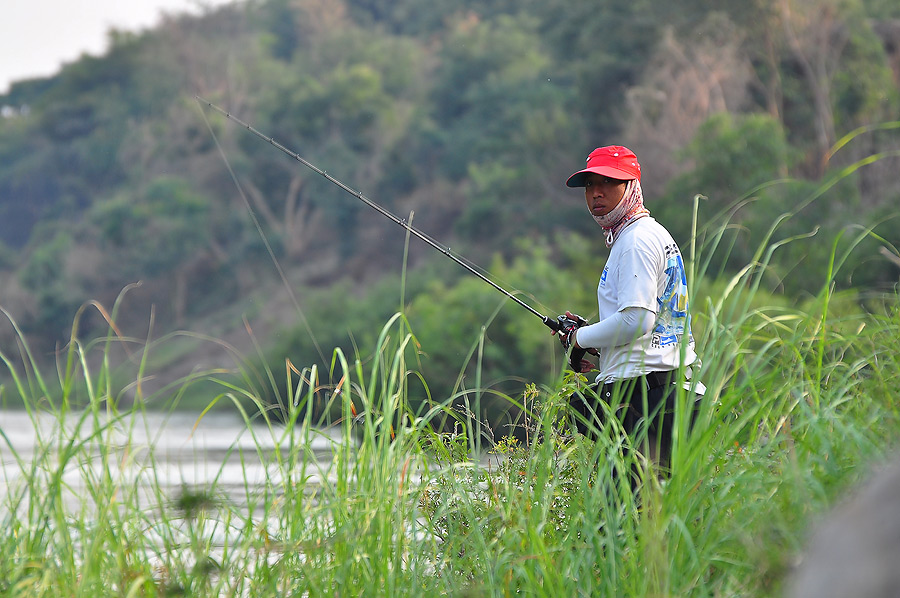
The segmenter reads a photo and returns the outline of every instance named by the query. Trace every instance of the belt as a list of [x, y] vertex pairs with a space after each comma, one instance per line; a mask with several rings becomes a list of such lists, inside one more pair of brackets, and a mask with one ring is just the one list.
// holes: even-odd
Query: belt
[[674, 383], [674, 370], [662, 372], [653, 371], [655, 372], [650, 372], [642, 376], [647, 382], [648, 388], [651, 389], [656, 388]]
[[668, 371], [653, 371], [634, 378], [618, 380], [597, 385], [597, 389], [606, 389], [611, 391], [614, 386], [638, 388], [642, 380], [648, 390], [649, 390], [676, 383], [674, 379], [676, 373], [673, 369]]

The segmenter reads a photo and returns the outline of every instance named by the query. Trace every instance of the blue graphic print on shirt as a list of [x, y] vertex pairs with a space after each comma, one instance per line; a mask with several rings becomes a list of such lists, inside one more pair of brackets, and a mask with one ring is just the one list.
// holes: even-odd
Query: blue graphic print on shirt
[[690, 323], [688, 313], [688, 293], [685, 269], [680, 253], [676, 245], [670, 245], [665, 248], [666, 256], [666, 284], [662, 296], [657, 298], [658, 308], [658, 313], [653, 333], [655, 346], [663, 347], [678, 343], [686, 331], [690, 337]]

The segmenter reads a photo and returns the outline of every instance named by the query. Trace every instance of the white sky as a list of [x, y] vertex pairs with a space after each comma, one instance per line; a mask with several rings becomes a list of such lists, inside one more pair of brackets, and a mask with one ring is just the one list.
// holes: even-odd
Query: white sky
[[229, 3], [234, 0], [0, 0], [0, 94], [7, 93], [12, 82], [33, 77], [53, 75], [65, 63], [73, 62], [83, 54], [100, 55], [107, 49], [107, 32], [112, 28], [123, 30], [139, 30], [156, 25], [162, 12], [172, 13], [199, 12], [201, 7], [213, 7]]

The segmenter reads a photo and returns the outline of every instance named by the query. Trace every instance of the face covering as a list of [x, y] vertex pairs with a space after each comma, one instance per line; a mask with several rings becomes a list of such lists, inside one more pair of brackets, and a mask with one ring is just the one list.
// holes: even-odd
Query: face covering
[[606, 247], [611, 247], [621, 232], [631, 223], [645, 216], [649, 216], [650, 212], [643, 205], [642, 187], [637, 179], [633, 179], [628, 182], [622, 199], [616, 207], [608, 213], [602, 216], [592, 215], [594, 219], [603, 229], [606, 234]]

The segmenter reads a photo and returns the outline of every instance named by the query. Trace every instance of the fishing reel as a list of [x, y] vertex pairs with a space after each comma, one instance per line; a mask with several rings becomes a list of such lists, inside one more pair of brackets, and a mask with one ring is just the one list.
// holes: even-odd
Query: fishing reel
[[557, 316], [557, 320], [559, 323], [561, 330], [576, 329], [581, 327], [587, 324], [587, 321], [582, 317], [576, 314], [571, 314], [575, 317], [569, 317], [566, 315], [561, 315]]
[[569, 349], [573, 342], [575, 331], [579, 328], [587, 324], [587, 321], [582, 317], [576, 314], [570, 314], [566, 314], [557, 316], [558, 330], [561, 342], [565, 350]]

